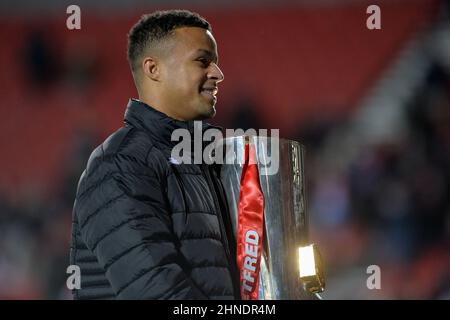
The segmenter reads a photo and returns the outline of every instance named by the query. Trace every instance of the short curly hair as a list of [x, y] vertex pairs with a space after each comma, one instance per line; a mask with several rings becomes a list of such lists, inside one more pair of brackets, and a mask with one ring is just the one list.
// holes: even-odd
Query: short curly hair
[[133, 73], [137, 70], [139, 57], [144, 53], [146, 49], [150, 47], [169, 35], [175, 29], [183, 27], [199, 27], [207, 30], [212, 31], [211, 26], [205, 19], [198, 14], [187, 10], [167, 10], [163, 11], [157, 11], [150, 14], [143, 15], [139, 21], [133, 26], [128, 34], [127, 58]]

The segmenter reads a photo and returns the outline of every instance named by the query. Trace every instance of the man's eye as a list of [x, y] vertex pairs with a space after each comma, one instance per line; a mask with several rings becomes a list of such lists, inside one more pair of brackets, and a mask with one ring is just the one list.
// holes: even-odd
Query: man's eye
[[201, 58], [197, 60], [202, 63], [204, 66], [208, 66], [209, 65], [209, 61], [205, 58]]

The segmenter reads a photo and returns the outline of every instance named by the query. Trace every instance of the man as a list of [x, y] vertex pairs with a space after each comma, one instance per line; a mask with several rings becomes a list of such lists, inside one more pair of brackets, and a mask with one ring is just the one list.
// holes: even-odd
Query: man
[[[93, 152], [79, 182], [73, 213], [71, 263], [81, 268], [81, 289], [73, 291], [74, 299], [235, 299], [239, 297], [238, 278], [235, 262], [235, 246], [223, 191], [216, 168], [203, 164], [183, 164], [172, 160], [170, 151], [179, 142], [170, 140], [174, 129], [186, 129], [193, 133], [193, 121], [214, 117], [217, 87], [224, 77], [218, 66], [217, 46], [208, 22], [195, 13], [182, 10], [156, 12], [145, 16], [132, 28], [128, 36], [128, 58], [140, 100], [131, 99], [125, 113], [124, 126], [113, 134]], [[204, 131], [211, 126], [203, 124]]]

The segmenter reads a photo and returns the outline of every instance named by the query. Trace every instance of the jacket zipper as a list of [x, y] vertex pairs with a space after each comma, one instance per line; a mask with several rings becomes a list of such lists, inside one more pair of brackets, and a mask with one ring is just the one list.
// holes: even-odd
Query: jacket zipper
[[228, 244], [228, 240], [226, 236], [225, 228], [223, 224], [221, 211], [219, 202], [218, 201], [215, 189], [209, 173], [208, 169], [204, 167], [203, 163], [202, 166], [202, 171], [204, 174], [206, 178], [209, 189], [210, 188], [213, 198], [214, 204], [216, 211], [216, 215], [217, 215], [219, 219], [220, 230], [227, 257], [228, 260], [230, 260], [230, 254]]
[[[214, 186], [208, 169], [205, 164], [201, 164], [202, 171], [206, 179], [208, 186], [211, 191], [213, 199], [217, 217], [218, 217], [221, 235], [222, 240], [222, 244], [224, 247], [230, 271], [232, 277], [233, 290], [236, 291], [234, 276], [235, 278], [233, 263], [235, 263], [231, 260], [231, 256], [229, 248], [228, 241], [224, 224], [223, 217], [219, 201], [217, 200], [216, 190]], [[234, 296], [238, 293], [234, 292]]]

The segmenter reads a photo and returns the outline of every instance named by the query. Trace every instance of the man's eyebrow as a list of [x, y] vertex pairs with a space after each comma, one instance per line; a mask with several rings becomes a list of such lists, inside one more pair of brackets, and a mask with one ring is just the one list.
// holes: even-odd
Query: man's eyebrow
[[218, 61], [218, 57], [214, 54], [216, 53], [213, 53], [209, 50], [203, 49], [199, 49], [198, 48], [197, 53], [202, 53], [210, 57], [212, 57], [216, 64]]

